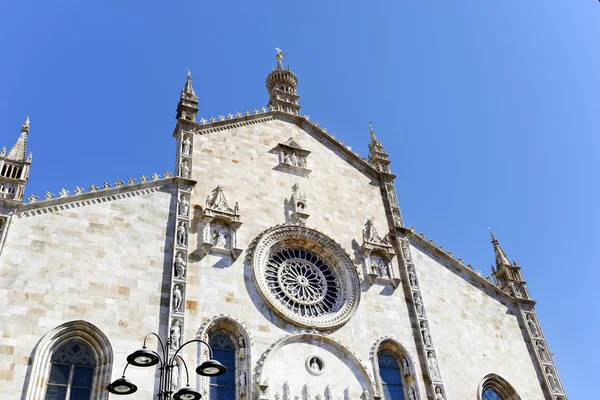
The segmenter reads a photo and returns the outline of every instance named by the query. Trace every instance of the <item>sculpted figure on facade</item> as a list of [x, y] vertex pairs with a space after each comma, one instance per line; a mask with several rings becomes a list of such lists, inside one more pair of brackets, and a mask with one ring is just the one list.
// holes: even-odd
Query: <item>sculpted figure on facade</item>
[[422, 300], [419, 293], [415, 291], [414, 296], [414, 301], [418, 316], [424, 316], [424, 309]]
[[442, 388], [440, 386], [436, 386], [435, 391], [435, 395], [436, 395], [435, 399], [438, 400], [445, 400], [444, 396], [443, 395]]
[[223, 230], [223, 229], [216, 228], [214, 231], [213, 236], [213, 243], [216, 247], [221, 248], [225, 248], [226, 246], [226, 234]]
[[189, 164], [187, 160], [183, 160], [181, 166], [181, 176], [184, 178], [189, 178], [190, 170]]
[[174, 320], [171, 327], [170, 332], [170, 346], [171, 350], [177, 350], [180, 346], [181, 331], [180, 326], [180, 321], [178, 320]]
[[174, 289], [173, 290], [173, 296], [172, 294], [173, 300], [173, 311], [175, 312], [179, 312], [182, 310], [180, 310], [182, 303], [183, 295], [179, 285], [175, 285]]
[[240, 393], [243, 397], [244, 396], [246, 395], [247, 381], [247, 376], [245, 371], [240, 371], [239, 380], [240, 389]]
[[546, 370], [546, 375], [550, 384], [552, 391], [556, 392], [560, 391], [560, 386], [558, 380], [555, 375], [554, 375], [551, 367], [546, 367], [545, 372]]
[[183, 216], [188, 216], [189, 208], [189, 203], [187, 195], [182, 194], [180, 197], [179, 204], [179, 214]]
[[180, 384], [180, 375], [179, 364], [177, 364], [172, 368], [171, 377], [171, 390], [172, 392], [176, 392], [179, 388]]
[[422, 334], [423, 340], [426, 346], [430, 346], [432, 345], [431, 341], [431, 337], [428, 331], [427, 323], [425, 321], [421, 321], [420, 325]]
[[434, 380], [440, 379], [440, 375], [438, 367], [438, 363], [433, 352], [429, 351], [427, 354], [427, 359], [428, 365], [432, 375], [432, 379], [436, 379]]
[[532, 314], [527, 314], [526, 317], [528, 326], [529, 326], [530, 331], [533, 336], [540, 336], [539, 333], [536, 322], [534, 321], [533, 316]]
[[407, 390], [408, 396], [408, 400], [416, 400], [415, 392], [413, 388], [411, 387], [410, 386]]
[[175, 270], [175, 276], [178, 278], [185, 278], [186, 263], [181, 254], [181, 252], [177, 252], [176, 255], [174, 262]]
[[182, 221], [179, 225], [177, 229], [177, 244], [181, 246], [186, 246], [187, 244], [187, 225], [186, 223]]
[[536, 343], [536, 347], [541, 360], [545, 362], [549, 362], [550, 358], [548, 353], [545, 347], [543, 342], [537, 339]]
[[182, 144], [182, 153], [186, 155], [190, 155], [191, 146], [191, 142], [189, 138], [189, 136], [185, 136], [183, 141]]
[[410, 284], [412, 287], [416, 287], [418, 286], [417, 283], [416, 275], [414, 271], [414, 267], [413, 266], [409, 266], [408, 269], [409, 280]]
[[404, 356], [401, 360], [402, 370], [403, 374], [406, 375], [410, 374], [410, 368], [407, 360]]

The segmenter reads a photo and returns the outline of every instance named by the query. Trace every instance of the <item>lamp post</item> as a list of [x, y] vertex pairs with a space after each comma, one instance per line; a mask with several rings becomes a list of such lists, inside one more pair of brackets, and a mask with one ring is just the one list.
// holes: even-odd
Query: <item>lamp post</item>
[[[226, 373], [226, 367], [213, 358], [213, 352], [211, 346], [203, 340], [195, 339], [189, 341], [181, 345], [169, 359], [167, 350], [159, 336], [152, 331], [145, 336], [142, 348], [131, 353], [127, 358], [127, 363], [123, 371], [122, 378], [117, 379], [106, 387], [110, 393], [117, 395], [128, 395], [136, 392], [138, 388], [134, 383], [126, 379], [125, 374], [126, 370], [129, 365], [140, 367], [149, 367], [159, 364], [159, 370], [160, 374], [158, 400], [170, 400], [172, 393], [175, 400], [198, 400], [203, 396], [189, 386], [189, 374], [187, 366], [182, 357], [178, 355], [181, 349], [192, 342], [197, 342], [202, 343], [208, 347], [210, 359], [204, 362], [196, 368], [196, 373], [203, 376], [218, 376]], [[177, 358], [181, 361], [185, 368], [186, 374], [186, 386], [173, 394], [171, 385], [172, 371], [176, 364]], [[158, 339], [162, 353], [162, 357], [156, 351], [146, 349], [146, 342], [149, 335], [154, 335]]]

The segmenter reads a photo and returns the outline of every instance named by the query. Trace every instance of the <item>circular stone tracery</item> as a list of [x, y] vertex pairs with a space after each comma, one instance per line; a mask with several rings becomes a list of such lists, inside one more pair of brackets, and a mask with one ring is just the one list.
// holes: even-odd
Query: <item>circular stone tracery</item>
[[345, 323], [350, 317], [358, 304], [360, 293], [358, 276], [352, 262], [344, 251], [338, 244], [319, 232], [302, 226], [286, 225], [270, 229], [261, 236], [255, 248], [252, 260], [255, 279], [260, 292], [279, 314], [290, 321], [305, 327], [332, 328]]

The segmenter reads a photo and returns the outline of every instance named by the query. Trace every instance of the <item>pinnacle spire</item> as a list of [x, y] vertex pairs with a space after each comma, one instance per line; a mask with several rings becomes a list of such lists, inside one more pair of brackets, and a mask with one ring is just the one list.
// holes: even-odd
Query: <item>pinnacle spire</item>
[[371, 143], [373, 143], [378, 142], [376, 138], [375, 133], [372, 126], [372, 122], [370, 120], [369, 123], [370, 133], [370, 137]]
[[510, 266], [511, 265], [508, 259], [508, 258], [500, 246], [499, 242], [496, 238], [490, 228], [490, 233], [492, 240], [492, 242], [494, 249], [496, 264], [496, 268], [500, 268], [501, 266], [506, 265]]
[[387, 151], [383, 147], [381, 142], [376, 138], [374, 130], [370, 121], [369, 123], [370, 135], [369, 154], [370, 152], [369, 162], [371, 166], [380, 172], [386, 174], [391, 174], [389, 165], [390, 163]]
[[26, 159], [27, 136], [30, 128], [30, 124], [29, 115], [27, 115], [21, 129], [20, 135], [6, 157], [8, 159], [16, 161], [25, 161]]
[[185, 86], [182, 90], [181, 96], [182, 98], [184, 97], [191, 96], [195, 98], [197, 101], [197, 97], [194, 90], [192, 86], [192, 82], [191, 73], [189, 69], [187, 69], [187, 73]]
[[192, 83], [191, 73], [188, 68], [185, 85], [181, 91], [180, 100], [177, 108], [177, 112], [176, 119], [183, 119], [191, 121], [195, 120], [198, 110], [198, 98], [193, 88]]
[[282, 52], [280, 48], [275, 48], [276, 51], [277, 69], [273, 69], [266, 79], [266, 86], [270, 96], [268, 106], [272, 111], [275, 110], [284, 112], [295, 115], [300, 115], [300, 110], [301, 106], [297, 103], [300, 97], [296, 90], [298, 81], [296, 76], [289, 68], [283, 69], [282, 58], [289, 54]]

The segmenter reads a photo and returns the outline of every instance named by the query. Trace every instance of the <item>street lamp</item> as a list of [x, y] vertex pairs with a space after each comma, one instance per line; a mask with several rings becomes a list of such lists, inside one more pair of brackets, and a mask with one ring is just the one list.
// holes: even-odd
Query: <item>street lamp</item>
[[[181, 349], [188, 344], [194, 342], [204, 343], [208, 348], [210, 359], [204, 362], [196, 368], [196, 373], [203, 376], [218, 376], [224, 374], [227, 369], [218, 361], [213, 358], [213, 352], [211, 346], [203, 340], [195, 339], [189, 341], [180, 346], [172, 357], [168, 358], [165, 346], [159, 336], [155, 333], [151, 332], [146, 335], [141, 349], [135, 351], [127, 357], [127, 363], [123, 371], [123, 375], [107, 386], [107, 390], [111, 393], [117, 395], [128, 395], [136, 392], [138, 388], [135, 384], [125, 378], [125, 371], [129, 365], [140, 367], [148, 367], [160, 364], [160, 374], [158, 400], [169, 400], [172, 393], [171, 387], [172, 371], [178, 358], [183, 363], [186, 373], [186, 387], [180, 389], [172, 395], [174, 400], [198, 400], [202, 397], [200, 393], [191, 388], [189, 384], [189, 375], [187, 366], [182, 357], [178, 355]], [[162, 353], [162, 357], [156, 352], [146, 348], [146, 342], [149, 335], [154, 335], [158, 339]]]

